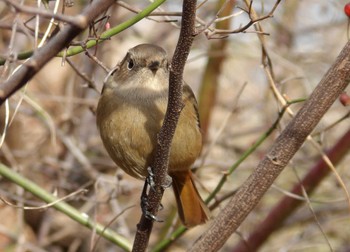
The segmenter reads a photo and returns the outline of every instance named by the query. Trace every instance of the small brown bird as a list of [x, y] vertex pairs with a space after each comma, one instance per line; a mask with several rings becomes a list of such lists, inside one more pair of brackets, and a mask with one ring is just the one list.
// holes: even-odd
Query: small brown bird
[[[168, 62], [165, 50], [160, 47], [150, 44], [142, 44], [130, 49], [113, 74], [108, 79], [104, 85], [97, 109], [97, 123], [104, 146], [115, 163], [130, 175], [136, 178], [144, 179], [148, 174], [147, 169], [154, 157], [157, 138], [157, 134], [161, 128], [167, 107], [169, 78]], [[190, 87], [185, 84], [183, 88], [183, 101], [184, 107], [180, 115], [171, 147], [168, 172], [172, 179], [172, 183], [178, 207], [179, 216], [185, 226], [190, 227], [203, 223], [209, 219], [209, 210], [200, 197], [194, 183], [190, 168], [200, 154], [202, 146], [202, 136], [200, 131], [196, 99]]]

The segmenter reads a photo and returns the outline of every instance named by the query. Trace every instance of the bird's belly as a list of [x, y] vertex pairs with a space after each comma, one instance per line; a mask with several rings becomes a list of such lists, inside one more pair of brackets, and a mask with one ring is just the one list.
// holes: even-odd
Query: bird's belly
[[[157, 139], [157, 135], [161, 127], [165, 112], [160, 110], [157, 106], [150, 108], [145, 107], [133, 108], [124, 109], [121, 107], [113, 111], [110, 115], [106, 117], [104, 121], [100, 126], [101, 137], [106, 148], [109, 154], [117, 165], [122, 168], [125, 172], [134, 177], [143, 178], [148, 175], [147, 169], [150, 165], [154, 157]], [[198, 126], [190, 122], [180, 114], [179, 122], [174, 135], [170, 151], [169, 168], [169, 172], [189, 169], [199, 154], [201, 143], [201, 137]]]

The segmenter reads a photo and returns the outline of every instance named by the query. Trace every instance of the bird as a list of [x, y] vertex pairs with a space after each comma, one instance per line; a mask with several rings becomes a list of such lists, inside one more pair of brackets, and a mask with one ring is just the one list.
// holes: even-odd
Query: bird
[[[145, 179], [148, 175], [148, 171], [155, 154], [155, 150], [157, 143], [157, 135], [162, 125], [167, 107], [169, 86], [169, 63], [167, 53], [163, 48], [153, 44], [140, 44], [128, 50], [127, 54], [119, 64], [112, 71], [103, 86], [96, 110], [96, 122], [104, 146], [112, 160], [123, 170], [131, 176], [140, 179]], [[210, 211], [201, 198], [195, 185], [191, 167], [201, 152], [202, 146], [202, 135], [200, 127], [197, 101], [191, 87], [184, 83], [182, 100], [183, 104], [170, 149], [168, 173], [172, 180], [172, 185], [176, 200], [180, 219], [186, 227], [191, 227], [205, 223], [210, 217]]]

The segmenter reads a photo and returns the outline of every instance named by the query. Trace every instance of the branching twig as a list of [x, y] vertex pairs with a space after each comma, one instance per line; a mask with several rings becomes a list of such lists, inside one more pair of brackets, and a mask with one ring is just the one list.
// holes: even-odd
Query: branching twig
[[258, 18], [253, 18], [251, 14], [251, 10], [249, 7], [249, 10], [247, 12], [250, 18], [250, 21], [245, 25], [237, 29], [231, 30], [226, 30], [216, 29], [212, 32], [206, 32], [206, 36], [210, 39], [216, 38], [222, 36], [220, 37], [227, 35], [237, 33], [246, 32], [247, 29], [253, 25], [259, 22], [272, 17], [277, 7], [281, 1], [282, 0], [277, 0], [270, 12], [268, 14]]
[[19, 4], [18, 4], [14, 1], [6, 0], [2, 0], [5, 2], [9, 5], [13, 7], [16, 11], [23, 13], [37, 15], [49, 19], [55, 18], [54, 19], [66, 22], [74, 26], [78, 27], [82, 29], [86, 28], [85, 25], [85, 20], [80, 18], [78, 18], [75, 16], [70, 16], [54, 13], [44, 10], [37, 8], [27, 6], [23, 6]]
[[2, 83], [0, 91], [0, 105], [9, 97], [27, 83], [47, 62], [58, 54], [61, 50], [67, 46], [69, 42], [89, 25], [101, 13], [110, 7], [114, 2], [114, 0], [96, 0], [84, 10], [82, 14], [75, 17], [79, 22], [79, 26], [69, 24], [64, 27], [64, 29], [55, 36], [44, 46], [36, 51], [33, 56], [18, 69], [6, 82]]

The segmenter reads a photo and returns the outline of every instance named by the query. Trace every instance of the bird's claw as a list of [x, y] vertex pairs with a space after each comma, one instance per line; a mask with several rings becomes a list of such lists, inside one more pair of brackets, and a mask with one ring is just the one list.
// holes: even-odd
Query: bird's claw
[[[147, 219], [158, 222], [162, 222], [164, 221], [158, 218], [148, 210], [149, 208], [148, 196], [149, 190], [151, 190], [155, 191], [155, 185], [154, 174], [151, 168], [152, 167], [147, 167], [148, 175], [146, 178], [146, 182], [144, 186], [141, 198], [141, 208], [144, 215]], [[171, 186], [172, 181], [171, 176], [167, 175], [165, 183], [160, 187], [164, 190], [169, 187]], [[163, 205], [161, 204], [160, 203], [159, 210], [163, 210]]]
[[[153, 214], [149, 211], [148, 212], [148, 207], [149, 205], [147, 196], [142, 196], [141, 199], [141, 208], [144, 215], [147, 219], [158, 222], [164, 222], [164, 221], [158, 218]], [[159, 206], [162, 207], [162, 206], [163, 205]]]

